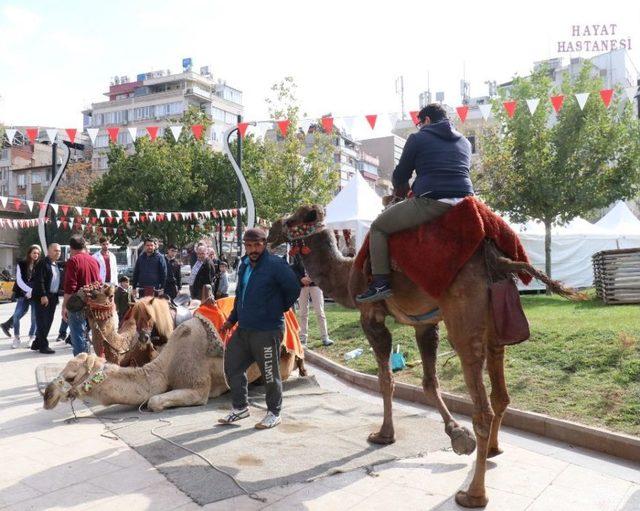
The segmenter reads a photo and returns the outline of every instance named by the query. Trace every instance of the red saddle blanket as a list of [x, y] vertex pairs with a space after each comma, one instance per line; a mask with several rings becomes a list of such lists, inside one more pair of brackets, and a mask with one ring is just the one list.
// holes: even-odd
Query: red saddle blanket
[[[485, 238], [493, 240], [501, 252], [514, 261], [529, 262], [528, 257], [517, 235], [506, 222], [486, 205], [475, 197], [467, 197], [442, 216], [433, 221], [416, 228], [395, 233], [389, 237], [390, 256], [408, 277], [423, 288], [429, 295], [438, 298], [447, 290], [460, 270], [479, 247]], [[369, 243], [368, 235], [355, 260], [356, 267], [363, 269], [369, 254]], [[528, 284], [532, 279], [530, 275], [521, 273], [517, 275], [523, 283]]]

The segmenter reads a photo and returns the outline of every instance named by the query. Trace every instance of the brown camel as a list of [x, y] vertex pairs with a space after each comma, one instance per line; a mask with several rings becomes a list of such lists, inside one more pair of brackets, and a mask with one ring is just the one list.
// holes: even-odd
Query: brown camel
[[[471, 454], [476, 447], [476, 440], [470, 431], [455, 421], [441, 397], [436, 371], [436, 358], [439, 339], [438, 323], [444, 319], [450, 342], [461, 360], [466, 384], [474, 406], [472, 421], [477, 441], [477, 460], [473, 478], [467, 490], [456, 493], [455, 502], [465, 507], [484, 507], [488, 501], [485, 488], [486, 459], [502, 453], [498, 443], [498, 431], [509, 400], [504, 375], [504, 347], [496, 343], [489, 301], [487, 268], [495, 268], [494, 278], [517, 272], [526, 272], [546, 283], [553, 291], [570, 298], [578, 298], [577, 294], [525, 263], [515, 262], [502, 256], [492, 245], [485, 243], [463, 267], [448, 290], [438, 301], [427, 294], [400, 271], [393, 271], [391, 277], [394, 295], [383, 302], [356, 304], [355, 296], [367, 289], [367, 275], [354, 267], [354, 258], [344, 258], [338, 250], [332, 231], [323, 227], [324, 211], [321, 206], [302, 206], [291, 216], [272, 225], [268, 241], [273, 247], [290, 240], [290, 232], [311, 232], [303, 239], [307, 249], [301, 250], [305, 267], [310, 277], [326, 294], [345, 307], [359, 309], [362, 328], [374, 351], [378, 366], [378, 377], [384, 405], [384, 419], [380, 430], [369, 435], [369, 442], [386, 445], [395, 441], [392, 413], [393, 378], [390, 366], [392, 343], [391, 333], [385, 325], [385, 317], [392, 316], [397, 322], [414, 327], [424, 369], [423, 389], [435, 404], [445, 423], [445, 431], [451, 440], [453, 450], [458, 454]], [[491, 397], [487, 396], [482, 376], [485, 362], [491, 383]], [[429, 318], [429, 312], [439, 310]], [[426, 315], [429, 319], [415, 320]]]

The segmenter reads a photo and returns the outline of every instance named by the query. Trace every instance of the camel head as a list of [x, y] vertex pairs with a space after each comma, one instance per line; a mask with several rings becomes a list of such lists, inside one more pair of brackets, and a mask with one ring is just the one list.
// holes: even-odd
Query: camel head
[[95, 319], [104, 319], [111, 317], [115, 308], [114, 299], [114, 289], [108, 284], [104, 284], [97, 282], [83, 287], [75, 294], [70, 297], [67, 308], [71, 311], [79, 311], [84, 308], [93, 315]]
[[324, 208], [319, 205], [303, 205], [296, 210], [292, 215], [283, 218], [275, 222], [271, 227], [269, 231], [269, 235], [267, 241], [271, 247], [275, 247], [289, 241], [290, 230], [304, 225], [313, 224], [318, 224], [323, 222], [325, 218]]
[[68, 362], [66, 366], [56, 378], [46, 386], [43, 405], [45, 409], [52, 409], [61, 401], [67, 401], [71, 398], [77, 397], [77, 393], [76, 386], [85, 380], [91, 373], [95, 369], [103, 365], [104, 360], [96, 356], [85, 353], [81, 353]]

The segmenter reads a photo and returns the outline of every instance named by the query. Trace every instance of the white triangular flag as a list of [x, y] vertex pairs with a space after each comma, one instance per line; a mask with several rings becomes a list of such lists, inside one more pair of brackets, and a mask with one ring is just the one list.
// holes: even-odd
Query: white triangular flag
[[98, 133], [99, 132], [99, 128], [87, 128], [87, 133], [90, 138], [92, 145], [95, 145], [95, 141]]
[[54, 143], [58, 132], [58, 129], [46, 129], [47, 136], [52, 144]]
[[131, 138], [132, 143], [136, 141], [137, 137], [137, 127], [128, 127], [127, 130]]
[[60, 228], [61, 222], [60, 220], [56, 220], [57, 227]]
[[96, 217], [100, 218], [102, 211], [102, 209], [98, 208], [94, 208], [95, 214], [96, 212]]
[[50, 203], [50, 205], [56, 214], [58, 213], [58, 209], [59, 207], [57, 203]]
[[82, 207], [78, 206], [75, 207], [75, 208], [80, 216], [84, 215], [83, 214]]
[[33, 209], [34, 201], [32, 200], [26, 200], [26, 202], [27, 206], [30, 211]]
[[17, 132], [17, 129], [7, 129], [6, 128], [5, 133], [8, 139], [8, 142], [11, 146], [13, 143], [14, 139]]
[[120, 210], [113, 210], [113, 215], [111, 215], [118, 218], [122, 218], [122, 211]]
[[178, 141], [183, 128], [182, 125], [175, 125], [170, 127], [170, 129], [173, 135], [175, 141]]
[[395, 127], [400, 117], [400, 114], [396, 112], [388, 113], [388, 117], [390, 125], [392, 130], [396, 128]]
[[[630, 87], [625, 88], [625, 92], [627, 97], [629, 101], [633, 101], [635, 97], [638, 93], [638, 87], [634, 86]], [[6, 130], [7, 132], [10, 130]]]
[[0, 196], [0, 203], [1, 203], [3, 208], [6, 208], [8, 199], [6, 196]]
[[535, 112], [540, 102], [540, 99], [536, 98], [532, 98], [534, 99], [527, 99], [526, 102], [531, 115], [533, 115]]
[[303, 132], [303, 133], [307, 134], [311, 126], [315, 122], [311, 119], [307, 118], [300, 120], [299, 127]]
[[576, 93], [575, 96], [578, 102], [580, 109], [583, 110], [587, 100], [589, 96], [589, 93]]
[[480, 112], [484, 120], [486, 121], [489, 117], [491, 113], [492, 105], [490, 104], [481, 104], [479, 105], [478, 105]]

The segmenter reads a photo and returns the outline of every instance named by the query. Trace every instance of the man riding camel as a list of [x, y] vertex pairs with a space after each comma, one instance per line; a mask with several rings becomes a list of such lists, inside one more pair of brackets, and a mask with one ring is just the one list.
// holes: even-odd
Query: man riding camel
[[399, 198], [405, 198], [409, 189], [409, 181], [415, 169], [416, 178], [412, 186], [412, 196], [387, 208], [371, 225], [369, 236], [371, 266], [373, 279], [367, 291], [355, 297], [358, 302], [373, 302], [386, 299], [393, 295], [389, 279], [390, 269], [388, 238], [393, 233], [417, 227], [442, 215], [465, 197], [475, 193], [470, 179], [471, 144], [462, 134], [455, 130], [442, 105], [433, 103], [421, 109], [418, 115], [418, 132], [410, 135], [405, 144], [401, 158], [393, 173], [394, 195]]

